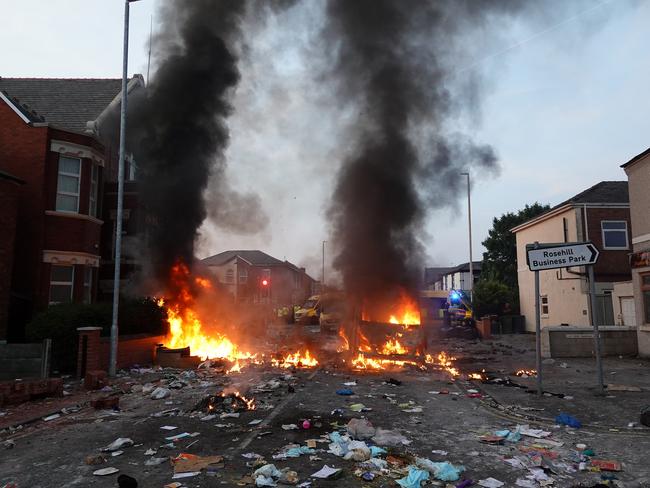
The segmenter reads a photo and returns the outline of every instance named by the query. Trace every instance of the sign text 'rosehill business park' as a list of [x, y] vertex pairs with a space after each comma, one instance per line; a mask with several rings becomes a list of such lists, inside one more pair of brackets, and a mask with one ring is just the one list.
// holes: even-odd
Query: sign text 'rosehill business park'
[[599, 255], [598, 249], [591, 243], [558, 244], [549, 245], [541, 243], [537, 249], [532, 245], [527, 245], [527, 258], [529, 269], [534, 271], [595, 264]]

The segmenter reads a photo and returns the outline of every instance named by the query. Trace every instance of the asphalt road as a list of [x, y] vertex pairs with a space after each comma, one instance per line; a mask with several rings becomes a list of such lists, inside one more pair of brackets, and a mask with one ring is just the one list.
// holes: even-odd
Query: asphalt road
[[[0, 441], [13, 440], [13, 448], [0, 448], [0, 485], [14, 481], [18, 487], [116, 487], [119, 473], [137, 478], [140, 487], [162, 487], [172, 482], [173, 466], [168, 462], [155, 466], [145, 466], [148, 448], [158, 451], [153, 457], [173, 457], [182, 452], [203, 456], [224, 455], [223, 468], [179, 481], [186, 487], [251, 486], [252, 460], [241, 455], [254, 452], [279, 468], [289, 467], [298, 473], [299, 482], [310, 481], [312, 487], [397, 486], [394, 477], [401, 477], [396, 463], [387, 474], [367, 483], [355, 474], [358, 464], [327, 453], [328, 442], [318, 442], [316, 454], [281, 460], [271, 458], [289, 443], [304, 445], [308, 439], [319, 439], [355, 418], [366, 417], [375, 427], [397, 430], [412, 442], [388, 450], [396, 457], [417, 456], [464, 466], [463, 479], [481, 480], [492, 477], [512, 486], [529, 472], [504, 462], [514, 456], [524, 456], [536, 439], [524, 436], [519, 442], [491, 445], [480, 442], [480, 436], [525, 423], [551, 432], [549, 439], [563, 444], [546, 450], [545, 466], [556, 487], [594, 486], [603, 473], [572, 470], [576, 464], [576, 444], [586, 444], [598, 459], [621, 461], [623, 470], [614, 474], [625, 487], [650, 487], [650, 429], [638, 426], [628, 427], [640, 405], [650, 401], [648, 391], [618, 393], [605, 398], [593, 395], [591, 377], [586, 371], [591, 361], [583, 360], [548, 365], [548, 391], [562, 389], [569, 399], [550, 396], [539, 398], [521, 388], [452, 380], [446, 372], [412, 370], [388, 373], [351, 373], [340, 370], [299, 370], [283, 378], [287, 371], [251, 368], [229, 378], [217, 373], [189, 380], [187, 386], [173, 390], [169, 398], [155, 401], [138, 391], [120, 395], [120, 413], [99, 412], [88, 407], [48, 422], [37, 422], [14, 432], [2, 431]], [[438, 343], [438, 347], [456, 351], [459, 367], [465, 371], [487, 369], [504, 375], [515, 367], [531, 368], [530, 338], [509, 338], [488, 343], [454, 341]], [[256, 398], [257, 409], [240, 413], [239, 418], [200, 420], [206, 414], [190, 413], [200, 399], [223, 388], [240, 390]], [[607, 372], [616, 371], [617, 382], [647, 385], [648, 364], [635, 359], [606, 360]], [[125, 391], [149, 382], [165, 384], [179, 375], [164, 372], [124, 375], [114, 386]], [[86, 465], [85, 457], [95, 455], [118, 437], [128, 437], [136, 443], [103, 465]], [[586, 424], [581, 430], [554, 426], [553, 418], [561, 410], [579, 418]], [[325, 464], [342, 469], [337, 479], [319, 480], [309, 477]], [[166, 437], [183, 432], [199, 434], [176, 442], [171, 449], [162, 449]], [[274, 378], [280, 382], [277, 388], [261, 393], [250, 393], [254, 387]], [[95, 470], [107, 467], [119, 468], [118, 474], [101, 477], [92, 475]], [[284, 430], [281, 425], [300, 424], [307, 418], [311, 423], [311, 429]], [[336, 395], [336, 390], [355, 380], [352, 396]], [[352, 412], [350, 405], [361, 403], [371, 410], [363, 412]], [[488, 396], [469, 398], [467, 389], [477, 389]], [[163, 411], [177, 408], [180, 414], [169, 416], [154, 416]], [[402, 381], [401, 385], [386, 384], [388, 377]], [[90, 395], [79, 393], [79, 401], [87, 401]], [[535, 380], [512, 377], [521, 384]], [[162, 426], [176, 426], [173, 431], [161, 430]], [[448, 394], [432, 393], [448, 390]]]

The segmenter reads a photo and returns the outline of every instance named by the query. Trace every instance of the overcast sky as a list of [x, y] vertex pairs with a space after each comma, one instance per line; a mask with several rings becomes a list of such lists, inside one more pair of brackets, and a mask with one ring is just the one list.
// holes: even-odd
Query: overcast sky
[[[559, 17], [549, 17], [530, 22], [521, 19], [502, 26], [500, 44], [473, 47], [474, 60], [457, 68], [460, 77], [467, 70], [476, 70], [489, 82], [484, 86], [479, 118], [467, 119], [465, 128], [479, 141], [493, 145], [500, 159], [500, 176], [474, 175], [472, 198], [475, 259], [480, 259], [483, 241], [494, 217], [536, 201], [554, 205], [600, 181], [626, 179], [620, 165], [650, 146], [650, 98], [647, 93], [650, 76], [650, 0], [612, 0], [588, 3], [578, 2]], [[318, 29], [318, 18], [311, 17], [309, 5], [289, 19], [293, 29], [273, 21], [255, 32], [254, 52], [241, 65], [243, 80], [234, 97], [235, 113], [230, 122], [229, 177], [238, 189], [258, 192], [271, 221], [267, 230], [254, 236], [233, 235], [208, 225], [203, 228], [198, 250], [203, 257], [230, 248], [260, 248], [279, 258], [306, 265], [313, 276], [320, 277], [321, 242], [327, 239], [328, 231], [324, 216], [338, 162], [334, 160], [337, 136], [345, 127], [338, 112], [327, 105], [304, 64], [305, 52], [301, 48]], [[123, 4], [116, 0], [0, 0], [3, 24], [0, 34], [0, 77], [121, 77]], [[456, 207], [433, 212], [427, 220], [427, 265], [454, 265], [468, 260], [466, 198], [461, 193]], [[148, 40], [151, 18], [156, 30], [156, 0], [142, 0], [131, 5], [131, 32], [129, 72], [146, 74]]]

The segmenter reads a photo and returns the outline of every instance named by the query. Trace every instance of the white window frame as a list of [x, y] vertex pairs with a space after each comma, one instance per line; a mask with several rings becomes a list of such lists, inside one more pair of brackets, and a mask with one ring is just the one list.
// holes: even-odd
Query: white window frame
[[[626, 220], [602, 220], [600, 224], [601, 224], [601, 237], [603, 245], [604, 250], [629, 250], [629, 234], [627, 222]], [[608, 223], [625, 223], [625, 234], [626, 244], [624, 247], [612, 246], [607, 246], [605, 236], [606, 232], [620, 232], [624, 229], [604, 229], [603, 224]]]
[[[52, 301], [51, 296], [51, 289], [52, 285], [63, 286], [70, 285], [70, 303], [72, 303], [74, 299], [74, 292], [75, 270], [75, 266], [71, 264], [62, 264], [60, 265], [52, 265], [50, 272], [49, 294], [50, 296], [49, 300], [49, 304], [66, 303], [64, 302], [58, 302]], [[70, 282], [56, 281], [52, 281], [52, 269], [55, 267], [65, 267], [72, 268], [72, 277]]]
[[93, 267], [86, 265], [84, 269], [83, 284], [83, 292], [84, 290], [83, 302], [88, 304], [92, 303], [93, 278], [94, 272]]
[[[83, 165], [83, 160], [80, 158], [61, 155], [59, 157], [57, 177], [57, 195], [71, 196], [76, 197], [77, 204], [75, 211], [67, 210], [60, 209], [57, 202], [55, 200], [55, 207], [56, 211], [62, 212], [75, 213], [79, 213], [80, 194], [82, 173]], [[61, 191], [60, 192], [58, 179], [59, 175], [77, 178], [77, 189], [76, 193]], [[62, 158], [78, 160], [79, 162], [79, 172], [80, 173], [76, 174], [61, 171], [61, 162]]]
[[242, 268], [239, 270], [238, 277], [238, 283], [241, 284], [246, 284], [248, 281], [248, 271], [246, 268]]
[[[548, 295], [540, 295], [540, 315], [543, 317], [548, 317], [550, 309]], [[544, 307], [546, 307], [546, 312], [544, 312]]]
[[225, 283], [230, 284], [234, 284], [235, 282], [235, 273], [233, 269], [231, 268], [229, 269], [227, 269], [225, 275]]
[[99, 165], [92, 163], [91, 166], [91, 178], [89, 196], [89, 209], [88, 214], [93, 217], [97, 217], [98, 209], [98, 201], [99, 179]]

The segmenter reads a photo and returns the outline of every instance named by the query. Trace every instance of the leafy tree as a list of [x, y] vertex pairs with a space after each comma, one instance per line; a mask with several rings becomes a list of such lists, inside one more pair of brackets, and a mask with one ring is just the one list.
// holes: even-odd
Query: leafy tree
[[499, 315], [509, 312], [514, 300], [514, 290], [502, 282], [494, 279], [483, 279], [476, 284], [473, 293], [473, 300], [475, 311], [475, 317], [479, 318], [488, 315]]
[[514, 296], [518, 298], [517, 266], [516, 243], [515, 235], [509, 230], [549, 210], [550, 206], [537, 203], [526, 205], [523, 209], [516, 213], [509, 212], [498, 218], [493, 218], [493, 227], [489, 231], [488, 236], [482, 243], [487, 250], [483, 255], [483, 264], [481, 273], [482, 279], [495, 280], [504, 284], [512, 290]]

